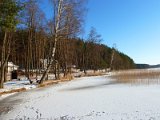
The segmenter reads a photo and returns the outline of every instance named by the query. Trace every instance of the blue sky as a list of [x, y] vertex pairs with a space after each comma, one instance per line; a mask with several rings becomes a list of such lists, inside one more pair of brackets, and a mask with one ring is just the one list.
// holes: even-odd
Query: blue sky
[[136, 63], [143, 63], [156, 64], [160, 63], [160, 54], [159, 56], [160, 48], [160, 0], [90, 0], [88, 4], [88, 12], [85, 27], [86, 25], [86, 31], [87, 33], [91, 26], [94, 26], [97, 30], [98, 33], [102, 35], [103, 41], [101, 41], [111, 47], [115, 42], [119, 51], [123, 52], [133, 58]]
[[[87, 3], [88, 10], [85, 22], [85, 34], [87, 35], [91, 27], [95, 27], [96, 28], [98, 33], [102, 35], [103, 43], [111, 47], [115, 42], [118, 50], [130, 56], [136, 63], [140, 63], [159, 64], [160, 62], [160, 54], [159, 56], [160, 48], [160, 0], [89, 0], [88, 5]], [[51, 14], [51, 10], [48, 6], [50, 5], [47, 3], [43, 3], [42, 7], [46, 12], [48, 18]]]

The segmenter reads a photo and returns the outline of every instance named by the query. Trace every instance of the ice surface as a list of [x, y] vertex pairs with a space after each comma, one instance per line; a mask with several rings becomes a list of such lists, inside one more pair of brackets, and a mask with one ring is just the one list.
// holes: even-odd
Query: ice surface
[[[38, 119], [47, 120], [122, 120], [120, 119], [127, 120], [152, 120], [152, 119], [156, 120], [160, 120], [160, 85], [148, 85], [150, 86], [145, 85], [137, 86], [118, 84], [114, 81], [110, 80], [107, 76], [100, 76], [96, 77], [87, 77], [79, 78], [69, 82], [57, 84], [58, 85], [47, 87], [49, 88], [43, 88], [29, 91], [21, 94], [15, 95], [9, 100], [16, 100], [20, 99], [22, 101], [15, 104], [10, 112], [6, 114], [2, 114], [0, 117], [1, 120], [16, 119], [23, 119], [23, 120], [27, 119], [40, 120]], [[2, 99], [0, 102], [3, 102]]]

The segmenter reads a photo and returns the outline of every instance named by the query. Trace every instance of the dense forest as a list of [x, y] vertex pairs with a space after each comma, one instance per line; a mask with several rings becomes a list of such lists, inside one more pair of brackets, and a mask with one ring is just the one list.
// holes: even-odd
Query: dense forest
[[1, 74], [0, 79], [1, 83], [0, 87], [3, 87], [3, 82], [5, 81], [6, 69], [8, 61], [11, 61], [25, 71], [25, 75], [27, 76], [29, 80], [31, 74], [35, 73], [37, 75], [42, 74], [42, 79], [41, 77], [40, 83], [42, 83], [46, 76], [49, 72], [53, 71], [54, 73], [58, 71], [58, 73], [63, 72], [65, 77], [69, 71], [68, 68], [74, 66], [78, 69], [85, 71], [89, 69], [97, 70], [102, 69], [107, 69], [109, 68], [113, 70], [126, 69], [130, 69], [135, 67], [134, 61], [128, 56], [120, 52], [113, 47], [113, 48], [108, 47], [107, 45], [101, 44], [100, 39], [101, 41], [100, 35], [97, 33], [95, 28], [92, 28], [85, 39], [82, 39], [80, 36], [83, 29], [84, 22], [85, 8], [85, 4], [84, 0], [50, 0], [51, 4], [53, 7], [52, 19], [45, 19], [45, 13], [41, 10], [39, 0], [0, 0], [0, 48]]

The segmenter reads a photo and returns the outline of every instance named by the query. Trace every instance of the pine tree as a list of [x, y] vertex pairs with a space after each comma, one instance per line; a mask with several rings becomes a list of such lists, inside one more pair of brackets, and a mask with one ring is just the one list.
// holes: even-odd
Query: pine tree
[[5, 70], [8, 60], [10, 53], [11, 38], [11, 34], [16, 28], [17, 23], [18, 25], [18, 21], [16, 17], [17, 17], [19, 12], [21, 9], [19, 2], [14, 0], [1, 0], [0, 5], [0, 31], [5, 34], [4, 35], [2, 46], [1, 55], [1, 61], [0, 78], [0, 88], [3, 88], [3, 83], [5, 80]]

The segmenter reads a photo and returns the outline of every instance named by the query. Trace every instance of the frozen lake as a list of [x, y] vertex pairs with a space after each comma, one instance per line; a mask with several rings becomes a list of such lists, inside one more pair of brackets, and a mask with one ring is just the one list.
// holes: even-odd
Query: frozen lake
[[110, 78], [106, 76], [98, 76], [96, 77], [87, 77], [79, 78], [69, 82], [57, 84], [57, 85], [46, 88], [40, 88], [32, 90], [25, 92], [15, 94], [7, 98], [0, 100], [0, 108], [5, 110], [5, 112], [1, 112], [0, 119], [3, 120], [21, 120], [19, 119], [26, 120], [112, 120], [122, 120], [120, 119], [127, 120], [160, 120], [160, 85], [137, 85], [139, 86], [128, 84], [118, 84], [114, 81], [110, 80]]

